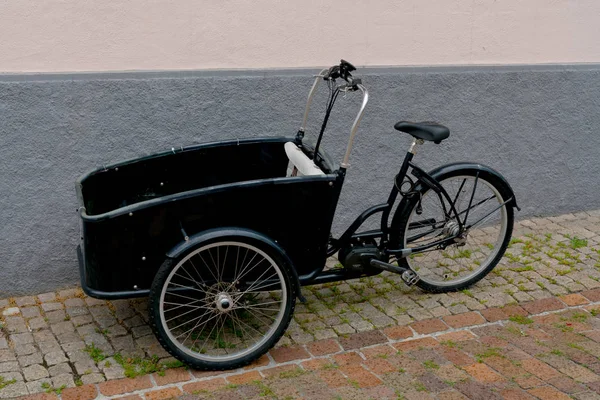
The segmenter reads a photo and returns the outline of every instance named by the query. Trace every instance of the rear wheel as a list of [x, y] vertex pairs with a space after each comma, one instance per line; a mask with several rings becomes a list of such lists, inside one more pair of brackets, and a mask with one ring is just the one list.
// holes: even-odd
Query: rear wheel
[[193, 249], [175, 260], [167, 260], [162, 266], [156, 276], [151, 289], [150, 308], [155, 333], [163, 346], [178, 359], [196, 368], [208, 370], [232, 369], [248, 364], [270, 349], [282, 336], [292, 317], [296, 295], [289, 264], [277, 249], [262, 241], [243, 236], [228, 235], [200, 243]]
[[[437, 179], [448, 193], [464, 226], [473, 225], [451, 244], [444, 247], [437, 246], [423, 252], [412, 254], [398, 261], [399, 265], [414, 270], [422, 279], [416, 284], [427, 292], [447, 292], [461, 290], [482, 279], [498, 264], [507, 247], [513, 230], [514, 211], [511, 205], [503, 203], [510, 198], [510, 192], [502, 181], [493, 175], [471, 169], [465, 169], [451, 172]], [[426, 188], [421, 191], [421, 196], [413, 196], [400, 210], [398, 227], [399, 234], [398, 243], [404, 248], [417, 248], [454, 235], [459, 229], [457, 218], [450, 210], [450, 202], [431, 189]]]

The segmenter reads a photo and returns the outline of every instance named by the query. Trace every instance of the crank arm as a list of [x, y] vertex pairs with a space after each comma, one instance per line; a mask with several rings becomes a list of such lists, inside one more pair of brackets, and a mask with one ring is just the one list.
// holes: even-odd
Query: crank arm
[[407, 286], [411, 286], [417, 283], [421, 279], [415, 272], [410, 269], [405, 268], [397, 266], [374, 259], [370, 260], [370, 266], [380, 269], [386, 270], [386, 271], [400, 274], [401, 278]]

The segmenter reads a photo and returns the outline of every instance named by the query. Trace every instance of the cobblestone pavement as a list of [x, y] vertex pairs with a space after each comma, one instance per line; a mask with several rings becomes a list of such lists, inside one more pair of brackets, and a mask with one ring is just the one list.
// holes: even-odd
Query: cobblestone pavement
[[[159, 399], [195, 392], [202, 396], [204, 390], [225, 387], [213, 395], [225, 398], [248, 398], [275, 395], [279, 397], [348, 398], [418, 398], [460, 398], [460, 393], [470, 398], [501, 396], [519, 398], [560, 398], [556, 391], [592, 399], [599, 390], [600, 322], [596, 316], [600, 299], [600, 210], [524, 221], [517, 224], [511, 245], [500, 265], [485, 279], [468, 290], [459, 293], [431, 295], [414, 288], [407, 288], [396, 275], [386, 273], [374, 278], [303, 288], [308, 304], [298, 304], [293, 322], [278, 346], [251, 368], [217, 377], [183, 369], [160, 347], [147, 324], [146, 299], [124, 300], [107, 302], [85, 297], [79, 288], [18, 298], [0, 299], [0, 399], [38, 393], [52, 397], [59, 393], [65, 398], [111, 397], [131, 392], [144, 393], [146, 398]], [[525, 317], [568, 307], [567, 313]], [[538, 376], [532, 364], [553, 373], [548, 376]], [[460, 328], [473, 325], [479, 326], [465, 331]]]

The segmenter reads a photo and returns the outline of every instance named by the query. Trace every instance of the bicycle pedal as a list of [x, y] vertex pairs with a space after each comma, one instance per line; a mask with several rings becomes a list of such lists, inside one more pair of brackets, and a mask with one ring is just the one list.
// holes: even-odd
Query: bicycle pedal
[[420, 281], [420, 278], [414, 271], [410, 270], [405, 270], [401, 275], [401, 279], [403, 280], [405, 284], [409, 286], [413, 286], [414, 285]]

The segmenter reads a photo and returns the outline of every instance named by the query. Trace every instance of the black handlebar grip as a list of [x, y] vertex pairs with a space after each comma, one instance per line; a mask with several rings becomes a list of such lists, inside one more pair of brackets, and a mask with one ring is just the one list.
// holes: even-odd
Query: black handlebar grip
[[324, 78], [326, 80], [334, 80], [340, 77], [340, 67], [339, 65], [335, 65], [335, 66], [330, 67], [328, 71], [325, 73]]
[[355, 71], [356, 69], [353, 65], [345, 60], [341, 59], [340, 63], [340, 67], [344, 69], [349, 72]]
[[324, 77], [325, 80], [334, 80], [338, 78], [341, 78], [348, 82], [352, 76], [349, 72], [357, 70], [353, 65], [346, 61], [342, 59], [339, 65], [332, 66], [325, 74]]

